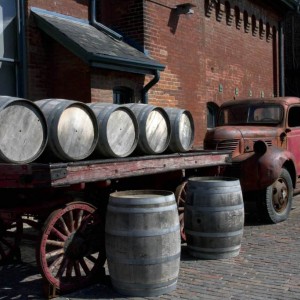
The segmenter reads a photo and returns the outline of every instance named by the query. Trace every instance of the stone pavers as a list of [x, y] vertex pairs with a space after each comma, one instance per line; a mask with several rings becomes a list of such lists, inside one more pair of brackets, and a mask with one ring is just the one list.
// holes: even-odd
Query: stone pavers
[[[180, 273], [176, 290], [172, 293], [150, 298], [133, 298], [137, 299], [216, 299], [300, 299], [300, 196], [294, 198], [294, 206], [289, 219], [285, 222], [273, 225], [263, 225], [255, 221], [255, 217], [247, 217], [244, 232], [241, 251], [239, 256], [230, 259], [216, 260], [202, 260], [193, 258], [188, 254], [186, 245], [182, 245], [182, 252]], [[0, 299], [43, 299], [41, 277], [37, 271], [29, 242], [22, 247], [23, 264], [0, 267]], [[109, 284], [109, 275], [106, 283], [97, 284], [71, 294], [58, 297], [57, 300], [78, 299], [130, 299], [116, 293]]]

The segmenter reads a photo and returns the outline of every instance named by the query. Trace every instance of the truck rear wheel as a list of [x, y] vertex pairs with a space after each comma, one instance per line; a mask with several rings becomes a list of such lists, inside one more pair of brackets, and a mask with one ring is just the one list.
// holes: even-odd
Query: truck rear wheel
[[280, 175], [276, 181], [271, 185], [264, 190], [262, 194], [262, 197], [259, 202], [260, 212], [263, 218], [269, 223], [278, 223], [284, 221], [288, 218], [292, 205], [293, 190], [293, 186], [291, 178], [289, 172], [283, 168]]

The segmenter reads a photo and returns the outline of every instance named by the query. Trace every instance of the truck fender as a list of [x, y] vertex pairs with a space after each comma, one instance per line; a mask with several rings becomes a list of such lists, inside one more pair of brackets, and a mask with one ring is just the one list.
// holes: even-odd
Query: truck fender
[[[266, 188], [270, 185], [276, 181], [280, 174], [283, 166], [287, 164], [293, 169], [295, 169], [295, 159], [292, 153], [274, 146], [269, 146], [271, 147], [267, 147], [265, 152], [257, 152], [247, 153], [239, 156], [235, 158], [231, 162], [240, 164], [240, 174], [239, 178], [243, 191], [257, 191]], [[295, 179], [291, 175], [294, 184]]]
[[[295, 171], [295, 159], [294, 155], [290, 152], [279, 148], [274, 146], [269, 147], [265, 154], [258, 158], [258, 169], [260, 180], [260, 185], [262, 189], [270, 185], [277, 180], [281, 173], [283, 166], [287, 164], [293, 169], [293, 174]], [[294, 185], [295, 183], [295, 177], [290, 174]]]

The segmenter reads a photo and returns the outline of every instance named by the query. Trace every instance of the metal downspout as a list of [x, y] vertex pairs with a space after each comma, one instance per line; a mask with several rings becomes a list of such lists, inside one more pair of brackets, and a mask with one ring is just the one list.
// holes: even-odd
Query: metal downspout
[[141, 102], [145, 104], [148, 104], [148, 91], [159, 81], [160, 77], [160, 72], [157, 70], [156, 70], [154, 75], [155, 75], [153, 79], [145, 86], [143, 87], [142, 92], [142, 100]]
[[17, 96], [20, 97], [27, 97], [27, 77], [25, 71], [26, 73], [27, 61], [26, 51], [25, 28], [25, 12], [24, 1], [20, 0], [16, 1], [17, 8], [17, 12], [18, 28], [17, 27], [18, 33], [18, 56], [17, 79]]
[[284, 64], [284, 44], [283, 27], [282, 22], [279, 22], [279, 63], [279, 94], [281, 97], [285, 96], [285, 83]]
[[90, 20], [90, 24], [99, 30], [103, 31], [104, 32], [109, 35], [118, 40], [122, 40], [123, 39], [122, 35], [121, 35], [114, 31], [102, 24], [97, 22], [96, 17], [96, 10], [97, 12], [96, 4], [96, 0], [90, 0]]

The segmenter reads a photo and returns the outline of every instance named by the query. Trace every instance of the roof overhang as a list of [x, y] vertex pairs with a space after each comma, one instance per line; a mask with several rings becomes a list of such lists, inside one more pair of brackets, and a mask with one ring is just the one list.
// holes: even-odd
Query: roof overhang
[[38, 27], [48, 35], [84, 61], [92, 67], [142, 74], [155, 74], [155, 72], [164, 70], [165, 66], [133, 47], [122, 41], [115, 39], [111, 36], [95, 28], [86, 20], [76, 18], [36, 8], [31, 8], [31, 11], [35, 17], [36, 22]]

